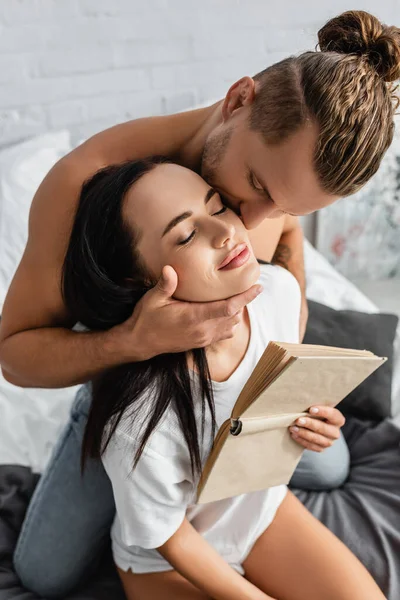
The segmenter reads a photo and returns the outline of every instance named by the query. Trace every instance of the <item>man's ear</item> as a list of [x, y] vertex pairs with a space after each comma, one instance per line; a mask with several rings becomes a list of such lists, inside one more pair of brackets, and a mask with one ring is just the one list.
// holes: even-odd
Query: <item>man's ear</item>
[[222, 107], [222, 114], [224, 121], [228, 120], [236, 109], [250, 105], [253, 103], [255, 96], [255, 82], [250, 76], [245, 76], [233, 84], [228, 91]]

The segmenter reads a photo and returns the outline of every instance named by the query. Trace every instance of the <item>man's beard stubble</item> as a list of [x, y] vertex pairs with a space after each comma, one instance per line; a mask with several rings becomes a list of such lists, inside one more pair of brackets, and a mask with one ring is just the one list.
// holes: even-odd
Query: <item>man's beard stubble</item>
[[201, 161], [201, 175], [209, 185], [218, 187], [218, 170], [225, 154], [233, 131], [233, 125], [231, 127], [219, 133], [209, 137], [206, 141], [203, 151]]

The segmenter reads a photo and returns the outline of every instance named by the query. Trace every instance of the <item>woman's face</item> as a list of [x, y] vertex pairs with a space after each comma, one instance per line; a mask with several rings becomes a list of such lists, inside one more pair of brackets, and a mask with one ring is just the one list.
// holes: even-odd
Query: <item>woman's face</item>
[[232, 211], [224, 207], [218, 194], [196, 173], [174, 164], [164, 164], [155, 167], [151, 172], [143, 176], [127, 193], [123, 210], [125, 220], [135, 231], [138, 237], [137, 247], [145, 266], [152, 278], [158, 279], [164, 266], [171, 265], [178, 274], [178, 286], [174, 297], [189, 301], [210, 301], [223, 299], [245, 291], [257, 281], [259, 274], [259, 266], [253, 253], [245, 227], [239, 217]]

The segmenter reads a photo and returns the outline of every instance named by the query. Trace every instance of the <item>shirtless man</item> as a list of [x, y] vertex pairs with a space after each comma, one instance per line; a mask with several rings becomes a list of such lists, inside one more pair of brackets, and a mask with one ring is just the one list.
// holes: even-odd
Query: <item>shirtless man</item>
[[105, 333], [79, 333], [71, 331], [72, 322], [65, 309], [60, 287], [61, 268], [82, 183], [102, 166], [157, 154], [164, 155], [187, 167], [197, 171], [220, 192], [228, 205], [240, 214], [247, 228], [252, 230], [252, 240], [257, 258], [284, 264], [299, 281], [303, 296], [301, 338], [307, 319], [303, 257], [303, 235], [297, 216], [311, 213], [360, 188], [377, 169], [393, 135], [394, 96], [391, 82], [400, 76], [399, 30], [384, 26], [367, 12], [353, 11], [331, 20], [318, 33], [321, 52], [308, 52], [272, 66], [254, 77], [244, 77], [232, 85], [224, 100], [205, 108], [175, 115], [135, 120], [113, 127], [94, 136], [58, 162], [43, 181], [32, 202], [27, 246], [6, 298], [0, 329], [0, 360], [5, 379], [19, 386], [62, 387], [86, 381], [105, 368], [124, 362], [141, 360], [168, 351], [181, 351], [206, 345], [230, 335], [238, 311], [256, 295], [256, 288], [220, 304], [193, 305], [172, 301], [177, 276], [169, 268], [155, 290], [149, 292], [131, 318], [123, 325]]
[[[102, 334], [73, 332], [68, 328], [73, 325], [66, 314], [60, 289], [60, 271], [76, 205], [82, 183], [104, 165], [162, 153], [199, 172], [206, 143], [206, 162], [215, 150], [209, 137], [215, 133], [222, 136], [233, 123], [242, 129], [249, 110], [248, 101], [255, 92], [255, 82], [247, 76], [232, 86], [225, 101], [203, 109], [170, 116], [142, 119], [119, 125], [96, 135], [58, 162], [43, 181], [33, 200], [30, 217], [28, 245], [6, 298], [1, 325], [1, 362], [5, 378], [17, 386], [61, 387], [86, 381], [103, 369], [125, 361], [141, 360], [168, 350], [177, 351], [208, 344], [211, 340], [228, 336], [235, 321], [234, 314], [255, 296], [254, 290], [225, 303], [195, 306], [170, 301], [177, 282], [170, 272], [156, 293], [150, 293], [137, 313], [120, 329]], [[277, 261], [284, 263], [298, 279], [303, 292], [303, 332], [307, 317], [303, 260], [303, 234], [297, 217], [282, 213], [276, 206], [304, 215], [336, 199], [320, 190], [315, 177], [310, 173], [317, 128], [310, 124], [299, 131], [285, 144], [269, 151], [256, 132], [246, 132], [252, 145], [244, 154], [243, 135], [233, 135], [219, 167], [227, 171], [225, 177], [216, 177], [214, 184], [230, 204], [240, 212], [247, 227], [254, 228], [252, 239], [257, 257], [270, 262], [275, 252]], [[254, 177], [254, 171], [265, 176], [265, 163], [276, 180], [274, 191], [283, 199], [275, 206], [264, 191], [252, 190], [246, 170]], [[287, 207], [280, 187], [293, 190]], [[271, 215], [279, 218], [263, 220]]]
[[[5, 301], [0, 329], [0, 360], [4, 377], [18, 386], [60, 387], [86, 382], [102, 370], [125, 362], [140, 361], [159, 354], [205, 346], [230, 336], [240, 309], [258, 294], [257, 286], [227, 301], [204, 304], [183, 303], [173, 299], [178, 274], [166, 267], [158, 285], [146, 295], [126, 322], [106, 332], [76, 332], [64, 304], [60, 286], [62, 264], [82, 183], [99, 169], [107, 165], [157, 154], [165, 155], [198, 172], [220, 192], [225, 202], [240, 215], [247, 228], [252, 230], [251, 238], [257, 258], [285, 265], [298, 280], [302, 291], [301, 339], [304, 333], [307, 319], [303, 257], [303, 235], [297, 216], [310, 214], [359, 189], [375, 172], [392, 139], [394, 104], [391, 83], [400, 76], [399, 30], [385, 28], [372, 15], [356, 10], [332, 19], [319, 32], [320, 52], [309, 52], [274, 65], [253, 78], [246, 76], [232, 85], [224, 99], [208, 107], [176, 115], [136, 120], [113, 127], [94, 136], [56, 164], [41, 184], [32, 203], [27, 246]], [[315, 421], [299, 431], [306, 447], [313, 449], [328, 425], [340, 426], [335, 413], [326, 414], [327, 422]]]
[[[254, 229], [252, 236], [256, 256], [270, 262], [273, 256], [297, 277], [303, 292], [302, 334], [304, 332], [307, 316], [303, 259], [303, 235], [297, 216], [282, 213], [307, 214], [336, 199], [323, 191], [312, 171], [312, 158], [317, 136], [317, 127], [310, 122], [284, 143], [268, 149], [257, 132], [249, 131], [246, 122], [256, 90], [256, 82], [248, 76], [231, 86], [225, 100], [207, 108], [170, 116], [141, 119], [115, 126], [92, 137], [56, 164], [39, 187], [32, 204], [27, 247], [6, 298], [2, 315], [0, 356], [4, 377], [13, 384], [23, 386], [60, 387], [84, 382], [103, 369], [123, 362], [141, 360], [166, 351], [178, 351], [205, 345], [229, 335], [235, 323], [235, 313], [257, 295], [254, 289], [227, 302], [205, 305], [192, 305], [171, 301], [176, 284], [176, 277], [169, 270], [157, 290], [148, 294], [138, 311], [122, 327], [103, 333], [79, 333], [69, 330], [72, 325], [65, 310], [60, 288], [60, 271], [82, 183], [103, 166], [150, 155], [163, 154], [190, 168], [200, 172], [221, 192], [227, 203], [241, 214], [247, 228]], [[268, 184], [274, 203], [265, 191], [251, 188], [256, 174]], [[228, 145], [226, 132], [235, 127]]]

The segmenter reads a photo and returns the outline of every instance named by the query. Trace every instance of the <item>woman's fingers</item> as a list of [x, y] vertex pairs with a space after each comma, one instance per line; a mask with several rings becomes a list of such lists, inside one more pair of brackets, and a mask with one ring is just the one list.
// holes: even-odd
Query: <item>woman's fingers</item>
[[325, 419], [331, 424], [340, 428], [345, 424], [345, 419], [342, 413], [336, 408], [328, 406], [321, 406], [317, 405], [319, 406], [314, 406], [309, 409], [309, 414], [317, 416], [320, 418]]
[[292, 438], [301, 445], [308, 449], [316, 451], [321, 451], [331, 446], [337, 438], [330, 438], [301, 427], [294, 426], [289, 428]]
[[300, 431], [304, 429], [314, 433], [332, 440], [338, 439], [340, 435], [340, 428], [327, 422], [316, 419], [305, 417], [300, 417], [294, 424]]
[[340, 437], [340, 427], [344, 424], [345, 420], [342, 414], [335, 408], [323, 406], [312, 407], [309, 412], [314, 415], [320, 418], [306, 417], [301, 417], [289, 428], [291, 435], [294, 440], [305, 448], [313, 451], [320, 452], [329, 447]]

